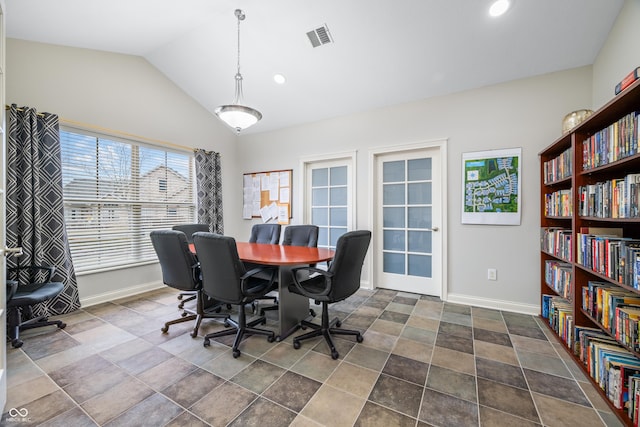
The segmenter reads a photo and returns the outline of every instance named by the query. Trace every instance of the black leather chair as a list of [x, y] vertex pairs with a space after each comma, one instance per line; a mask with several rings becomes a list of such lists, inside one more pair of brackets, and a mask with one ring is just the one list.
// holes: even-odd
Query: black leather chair
[[[256, 328], [256, 324], [265, 324], [265, 318], [261, 316], [247, 323], [246, 317], [245, 306], [269, 291], [274, 281], [277, 269], [270, 267], [264, 267], [246, 271], [243, 263], [239, 258], [235, 240], [231, 237], [210, 233], [199, 232], [194, 234], [194, 241], [201, 267], [204, 292], [210, 297], [221, 302], [238, 306], [238, 321], [228, 318], [224, 324], [234, 328], [206, 335], [204, 339], [204, 346], [208, 346], [212, 338], [236, 334], [232, 349], [233, 358], [237, 358], [241, 354], [239, 347], [241, 340], [247, 335], [257, 334], [267, 336], [269, 343], [274, 341], [276, 334], [272, 331]], [[257, 273], [268, 273], [268, 279], [259, 278]]]
[[[279, 244], [281, 232], [281, 224], [256, 224], [252, 227], [250, 235], [249, 242], [250, 243]], [[250, 270], [262, 267], [261, 265], [252, 263], [245, 263], [246, 270]], [[263, 300], [272, 300], [273, 304], [277, 304], [277, 297], [271, 296], [265, 296], [256, 299]], [[255, 304], [251, 304], [254, 311], [254, 313], [256, 308]], [[278, 286], [276, 285], [269, 291], [273, 291]], [[263, 274], [262, 278], [267, 278]]]
[[[155, 230], [150, 233], [151, 240], [161, 266], [163, 281], [166, 285], [178, 290], [195, 293], [196, 299], [196, 310], [183, 309], [182, 317], [166, 322], [162, 329], [162, 333], [167, 333], [170, 325], [188, 321], [195, 320], [194, 328], [191, 333], [191, 337], [196, 337], [203, 318], [228, 318], [227, 314], [220, 314], [220, 303], [213, 301], [208, 301], [202, 290], [202, 283], [200, 275], [200, 267], [195, 255], [190, 251], [185, 233], [174, 230]], [[205, 311], [205, 302], [207, 306]]]
[[[193, 243], [193, 239], [192, 237], [193, 233], [200, 231], [210, 231], [209, 224], [199, 224], [181, 224], [173, 226], [171, 230], [181, 231], [185, 233], [188, 243]], [[178, 308], [183, 309], [186, 302], [194, 300], [197, 296], [195, 291], [191, 292], [180, 292], [177, 298], [181, 301], [178, 306]]]
[[251, 243], [279, 244], [280, 240], [281, 228], [281, 224], [254, 224], [251, 230], [249, 241]]
[[[282, 245], [295, 246], [317, 247], [319, 227], [315, 225], [291, 225], [286, 227], [285, 226]], [[264, 315], [265, 311], [271, 311], [278, 310], [278, 304], [274, 304], [260, 309], [260, 314]], [[315, 316], [315, 311], [310, 310], [311, 315]], [[276, 284], [272, 290], [277, 289], [278, 285]]]
[[60, 329], [64, 329], [67, 325], [61, 320], [49, 321], [47, 315], [34, 316], [33, 309], [34, 305], [53, 299], [61, 293], [64, 287], [64, 283], [51, 281], [56, 267], [44, 266], [27, 266], [7, 269], [7, 318], [9, 338], [13, 347], [18, 348], [24, 344], [19, 335], [21, 331], [34, 328], [55, 325]]
[[[360, 331], [340, 329], [341, 321], [336, 318], [329, 322], [328, 305], [344, 300], [356, 292], [360, 287], [361, 272], [364, 260], [371, 238], [371, 232], [366, 230], [346, 232], [338, 239], [335, 256], [327, 271], [312, 267], [301, 267], [292, 269], [294, 283], [289, 286], [289, 291], [311, 298], [322, 303], [322, 315], [321, 326], [307, 321], [302, 321], [302, 326], [313, 327], [313, 331], [294, 337], [293, 342], [294, 348], [299, 349], [301, 345], [300, 341], [323, 335], [331, 351], [331, 358], [336, 359], [340, 356], [335, 347], [331, 335], [354, 335], [359, 343], [363, 341]], [[310, 273], [319, 273], [305, 280], [299, 280], [296, 275], [300, 271], [306, 271]]]
[[188, 243], [193, 243], [193, 237], [192, 235], [196, 232], [201, 232], [199, 231], [207, 232], [211, 230], [208, 224], [200, 224], [194, 223], [196, 224], [179, 224], [172, 227], [172, 230], [181, 231], [185, 233]]

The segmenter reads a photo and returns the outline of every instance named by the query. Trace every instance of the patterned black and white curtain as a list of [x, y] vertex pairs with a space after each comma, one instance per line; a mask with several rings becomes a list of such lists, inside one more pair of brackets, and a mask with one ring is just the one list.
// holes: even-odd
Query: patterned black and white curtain
[[220, 154], [215, 152], [207, 151], [199, 148], [194, 151], [195, 158], [198, 204], [198, 222], [208, 224], [213, 233], [223, 234], [224, 230], [223, 221], [221, 165]]
[[37, 113], [35, 109], [27, 107], [19, 108], [14, 104], [8, 111], [6, 225], [6, 238], [8, 247], [22, 247], [24, 255], [18, 258], [10, 256], [7, 261], [7, 267], [34, 265], [47, 265], [56, 267], [55, 275], [52, 280], [64, 283], [64, 288], [60, 296], [33, 310], [37, 313], [46, 309], [50, 315], [67, 313], [80, 308], [76, 277], [71, 258], [64, 219], [63, 195], [59, 122], [57, 115], [46, 113]]

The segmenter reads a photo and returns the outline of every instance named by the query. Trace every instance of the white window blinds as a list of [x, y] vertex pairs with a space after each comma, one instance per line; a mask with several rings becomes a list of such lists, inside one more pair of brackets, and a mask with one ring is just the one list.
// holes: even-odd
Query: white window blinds
[[150, 230], [171, 228], [174, 224], [195, 222], [194, 166], [192, 153], [173, 152], [132, 141], [76, 131], [61, 130], [62, 175], [66, 225], [74, 266], [77, 272], [83, 272], [124, 267], [142, 263], [157, 261], [149, 236]]

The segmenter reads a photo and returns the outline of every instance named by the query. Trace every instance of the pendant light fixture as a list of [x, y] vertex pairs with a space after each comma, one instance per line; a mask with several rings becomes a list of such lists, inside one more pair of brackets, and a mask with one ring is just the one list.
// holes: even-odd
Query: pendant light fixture
[[232, 128], [236, 130], [237, 133], [255, 124], [262, 118], [262, 114], [258, 111], [250, 107], [246, 106], [240, 105], [243, 95], [242, 84], [243, 78], [240, 72], [240, 22], [245, 19], [245, 13], [241, 10], [236, 8], [235, 15], [237, 18], [238, 33], [237, 56], [237, 72], [235, 76], [235, 99], [233, 104], [219, 106], [214, 110], [219, 119]]

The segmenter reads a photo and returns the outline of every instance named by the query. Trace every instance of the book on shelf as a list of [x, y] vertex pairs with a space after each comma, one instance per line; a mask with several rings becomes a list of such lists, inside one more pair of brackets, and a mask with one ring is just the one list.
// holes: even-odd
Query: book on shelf
[[637, 80], [640, 76], [640, 67], [637, 67], [624, 77], [615, 87], [615, 95], [617, 95], [623, 91]]
[[619, 356], [621, 355], [609, 355], [604, 359], [605, 369], [608, 369], [608, 378], [606, 382], [607, 396], [617, 409], [628, 408], [629, 394], [629, 390], [628, 386], [630, 377], [634, 375], [640, 375], [640, 361], [631, 355]]

